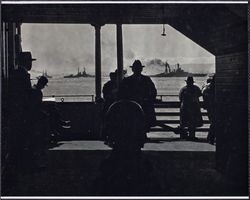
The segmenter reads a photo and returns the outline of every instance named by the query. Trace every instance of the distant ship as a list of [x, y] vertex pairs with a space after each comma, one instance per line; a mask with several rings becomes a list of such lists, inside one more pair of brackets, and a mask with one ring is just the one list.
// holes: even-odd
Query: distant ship
[[72, 74], [64, 76], [64, 78], [72, 78], [87, 77], [94, 77], [94, 75], [91, 75], [86, 73], [86, 69], [84, 68], [83, 72], [80, 72], [78, 67], [78, 73], [74, 75]]
[[46, 70], [44, 71], [43, 71], [41, 76], [35, 77], [38, 79], [42, 76], [43, 76], [49, 79], [53, 77], [49, 75], [48, 75]]
[[169, 64], [166, 61], [165, 66], [165, 72], [159, 74], [153, 75], [150, 76], [153, 77], [185, 77], [189, 76], [198, 77], [203, 77], [207, 75], [208, 74], [198, 73], [192, 73], [186, 72], [182, 69], [181, 68], [179, 63], [177, 63], [175, 68], [177, 69], [171, 69]]

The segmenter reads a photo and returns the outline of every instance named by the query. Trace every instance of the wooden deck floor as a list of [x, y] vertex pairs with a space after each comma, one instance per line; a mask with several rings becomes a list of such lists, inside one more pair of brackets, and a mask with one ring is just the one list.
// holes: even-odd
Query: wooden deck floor
[[[151, 167], [150, 172], [145, 174], [139, 182], [135, 183], [126, 184], [119, 182], [115, 182], [100, 178], [102, 173], [101, 166], [106, 162], [112, 151], [99, 141], [62, 141], [55, 147], [48, 150], [43, 161], [47, 166], [42, 169], [29, 170], [29, 163], [24, 170], [16, 170], [9, 174], [8, 181], [2, 183], [2, 194], [5, 196], [115, 196], [175, 196], [219, 196], [246, 195], [240, 186], [236, 186], [229, 182], [220, 174], [215, 169], [215, 147], [211, 145], [201, 142], [180, 141], [172, 139], [159, 142], [153, 141], [146, 144], [143, 150], [143, 157]], [[121, 181], [122, 177], [115, 179]], [[117, 188], [120, 183], [123, 186]], [[115, 165], [110, 165], [112, 169]]]
[[[215, 146], [210, 144], [206, 143], [204, 139], [196, 142], [188, 141], [181, 140], [177, 138], [154, 138], [149, 142], [144, 145], [143, 151], [180, 151], [201, 152], [215, 152]], [[112, 150], [101, 141], [62, 141], [57, 144], [59, 145], [50, 149], [51, 150]]]

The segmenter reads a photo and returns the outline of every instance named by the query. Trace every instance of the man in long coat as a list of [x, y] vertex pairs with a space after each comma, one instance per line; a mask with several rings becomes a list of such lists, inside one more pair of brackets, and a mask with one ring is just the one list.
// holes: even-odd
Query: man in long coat
[[195, 136], [195, 131], [196, 127], [201, 127], [203, 124], [202, 117], [200, 109], [200, 105], [199, 98], [202, 94], [200, 89], [198, 86], [194, 85], [194, 82], [193, 77], [189, 76], [186, 81], [186, 86], [185, 86], [180, 90], [179, 97], [181, 103], [180, 112], [180, 124], [181, 128], [183, 128], [187, 127], [188, 129], [188, 133], [191, 140], [198, 140]]
[[146, 122], [146, 128], [148, 132], [150, 127], [155, 126], [156, 121], [156, 117], [154, 107], [154, 102], [156, 98], [157, 92], [157, 91], [153, 82], [149, 77], [141, 74], [144, 67], [140, 61], [141, 60], [135, 60], [132, 66], [130, 66], [132, 69], [133, 73], [134, 74], [126, 78], [124, 78], [120, 85], [119, 89], [118, 94], [119, 99], [125, 99], [134, 101], [141, 105], [143, 110], [145, 114]]
[[203, 96], [205, 110], [206, 108], [208, 113], [208, 118], [210, 122], [210, 126], [209, 131], [207, 138], [207, 140], [210, 144], [214, 144], [215, 140], [215, 103], [215, 75], [211, 77], [209, 77], [210, 83], [203, 88], [202, 92]]

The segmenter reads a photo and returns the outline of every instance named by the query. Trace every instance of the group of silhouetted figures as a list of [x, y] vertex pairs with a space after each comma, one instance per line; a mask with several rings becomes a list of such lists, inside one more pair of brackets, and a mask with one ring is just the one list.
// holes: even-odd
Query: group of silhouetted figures
[[55, 140], [58, 135], [58, 130], [68, 122], [63, 120], [62, 120], [58, 109], [55, 104], [45, 106], [43, 103], [43, 95], [42, 90], [46, 85], [47, 87], [48, 79], [44, 76], [39, 77], [37, 83], [32, 86], [29, 72], [32, 67], [32, 61], [36, 60], [33, 59], [30, 52], [21, 52], [18, 56], [17, 60], [18, 64], [18, 69], [14, 69], [10, 72], [9, 91], [9, 96], [8, 94], [9, 102], [10, 126], [11, 130], [10, 141], [11, 146], [10, 149], [13, 160], [17, 166], [32, 166], [37, 167], [40, 157], [43, 156], [44, 150]]
[[149, 132], [151, 127], [156, 126], [161, 126], [166, 129], [180, 135], [182, 138], [194, 141], [198, 139], [195, 136], [195, 128], [203, 125], [200, 102], [199, 97], [203, 96], [204, 102], [204, 106], [208, 111], [208, 116], [211, 124], [209, 133], [207, 138], [209, 143], [215, 143], [214, 124], [214, 77], [209, 78], [206, 85], [201, 90], [198, 86], [194, 85], [193, 77], [187, 77], [185, 86], [180, 90], [179, 96], [181, 105], [180, 108], [180, 126], [175, 128], [167, 125], [158, 123], [156, 119], [156, 115], [154, 109], [154, 104], [156, 101], [157, 91], [153, 82], [148, 76], [142, 75], [143, 66], [139, 60], [135, 60], [132, 66], [133, 75], [124, 78], [118, 86], [117, 76], [117, 72], [110, 72], [110, 80], [104, 85], [103, 90], [104, 103], [103, 112], [103, 124], [102, 135], [105, 143], [112, 148], [111, 155], [103, 161], [100, 167], [100, 174], [95, 181], [93, 185], [94, 193], [109, 195], [126, 195], [130, 194], [139, 195], [153, 195], [162, 193], [162, 186], [157, 176], [154, 164], [142, 153], [141, 149], [148, 140], [146, 133]]
[[[180, 104], [180, 126], [175, 128], [159, 122], [157, 122], [154, 108], [154, 104], [156, 101], [157, 91], [153, 82], [149, 77], [142, 74], [142, 71], [145, 66], [142, 65], [141, 61], [135, 60], [132, 66], [130, 66], [133, 72], [131, 76], [124, 78], [118, 86], [117, 77], [118, 76], [117, 72], [110, 72], [110, 80], [104, 85], [103, 90], [104, 104], [103, 113], [104, 117], [103, 136], [106, 143], [112, 145], [114, 139], [113, 133], [119, 135], [125, 135], [132, 129], [138, 129], [138, 126], [142, 126], [143, 132], [140, 141], [144, 137], [144, 142], [147, 140], [146, 133], [149, 132], [151, 127], [156, 126], [160, 126], [167, 130], [172, 131], [177, 134], [182, 138], [194, 141], [199, 139], [195, 135], [196, 128], [203, 126], [203, 122], [199, 97], [203, 96], [204, 104], [204, 108], [207, 109], [209, 121], [210, 121], [210, 130], [207, 139], [209, 143], [214, 144], [215, 140], [214, 127], [214, 121], [215, 91], [214, 76], [208, 78], [207, 83], [202, 90], [196, 85], [195, 86], [193, 77], [188, 76], [186, 80], [186, 85], [181, 89], [179, 94]], [[128, 123], [128, 120], [132, 121], [137, 119], [133, 111], [131, 104], [136, 104], [138, 109], [140, 109], [144, 116], [142, 120], [144, 124], [143, 126], [142, 122]], [[129, 115], [121, 117], [115, 115], [116, 111], [120, 115]], [[132, 110], [128, 110], [130, 105]], [[132, 123], [134, 127], [130, 127]], [[122, 133], [123, 131], [127, 133]]]
[[[146, 133], [154, 126], [160, 126], [181, 135], [182, 138], [196, 140], [195, 133], [195, 129], [203, 125], [199, 97], [203, 95], [204, 103], [207, 110], [209, 119], [211, 124], [208, 136], [208, 141], [213, 144], [215, 140], [214, 127], [214, 77], [208, 80], [207, 84], [202, 91], [194, 83], [193, 77], [187, 77], [185, 86], [181, 89], [179, 96], [181, 105], [180, 108], [180, 126], [176, 128], [157, 122], [154, 107], [154, 103], [156, 102], [157, 90], [151, 78], [142, 74], [144, 66], [139, 60], [135, 60], [131, 67], [133, 75], [125, 78], [118, 84], [118, 76], [117, 72], [110, 72], [110, 80], [103, 86], [103, 95], [104, 99], [102, 137], [107, 144], [116, 152], [131, 154], [139, 153], [148, 139]], [[57, 108], [56, 103], [45, 106], [43, 103], [43, 95], [42, 90], [48, 83], [48, 79], [42, 75], [38, 80], [36, 84], [32, 86], [29, 71], [32, 67], [32, 63], [33, 59], [30, 52], [21, 52], [18, 57], [18, 69], [14, 70], [10, 72], [9, 96], [10, 122], [15, 122], [9, 126], [12, 128], [11, 142], [11, 154], [14, 158], [19, 160], [17, 163], [26, 166], [29, 161], [34, 161], [42, 155], [41, 151], [53, 140], [52, 138], [59, 135], [61, 126], [67, 125], [67, 121], [63, 121]]]
[[[101, 173], [100, 177], [96, 179], [95, 188], [101, 193], [114, 194], [114, 187], [117, 193], [138, 193], [145, 194], [145, 191], [152, 191], [157, 192], [159, 188], [157, 180], [154, 176], [152, 163], [146, 158], [142, 156], [141, 149], [148, 140], [146, 133], [154, 126], [161, 126], [169, 130], [181, 135], [181, 137], [196, 140], [195, 133], [195, 128], [203, 125], [199, 97], [203, 95], [205, 107], [208, 112], [208, 116], [211, 124], [208, 136], [208, 141], [213, 144], [215, 142], [214, 125], [214, 102], [215, 97], [214, 77], [208, 80], [206, 85], [202, 91], [194, 83], [193, 77], [187, 77], [186, 84], [181, 90], [179, 96], [181, 104], [180, 109], [180, 127], [174, 128], [157, 122], [154, 107], [156, 101], [157, 91], [153, 82], [149, 77], [142, 74], [143, 66], [139, 60], [135, 60], [131, 68], [134, 74], [125, 78], [118, 84], [117, 78], [118, 76], [117, 72], [110, 72], [110, 80], [104, 85], [103, 90], [104, 102], [102, 120], [103, 118], [102, 137], [106, 144], [110, 146], [113, 150], [109, 158], [103, 161], [100, 169]], [[11, 148], [11, 156], [17, 167], [22, 167], [30, 172], [30, 167], [39, 168], [39, 160], [43, 155], [45, 150], [53, 139], [51, 139], [52, 134], [57, 135], [61, 127], [69, 123], [63, 120], [55, 103], [45, 107], [43, 103], [43, 96], [42, 89], [47, 85], [48, 81], [47, 77], [41, 76], [38, 80], [36, 85], [31, 85], [30, 75], [28, 72], [32, 67], [33, 60], [30, 52], [22, 52], [18, 57], [18, 69], [14, 70], [10, 72], [9, 91], [10, 126], [11, 130], [10, 140]]]

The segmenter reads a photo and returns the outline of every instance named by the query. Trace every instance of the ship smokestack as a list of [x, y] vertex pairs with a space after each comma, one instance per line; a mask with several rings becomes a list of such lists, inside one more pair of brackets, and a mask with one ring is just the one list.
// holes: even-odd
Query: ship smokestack
[[165, 66], [165, 74], [167, 74], [171, 72], [170, 67], [170, 66], [166, 61]]

